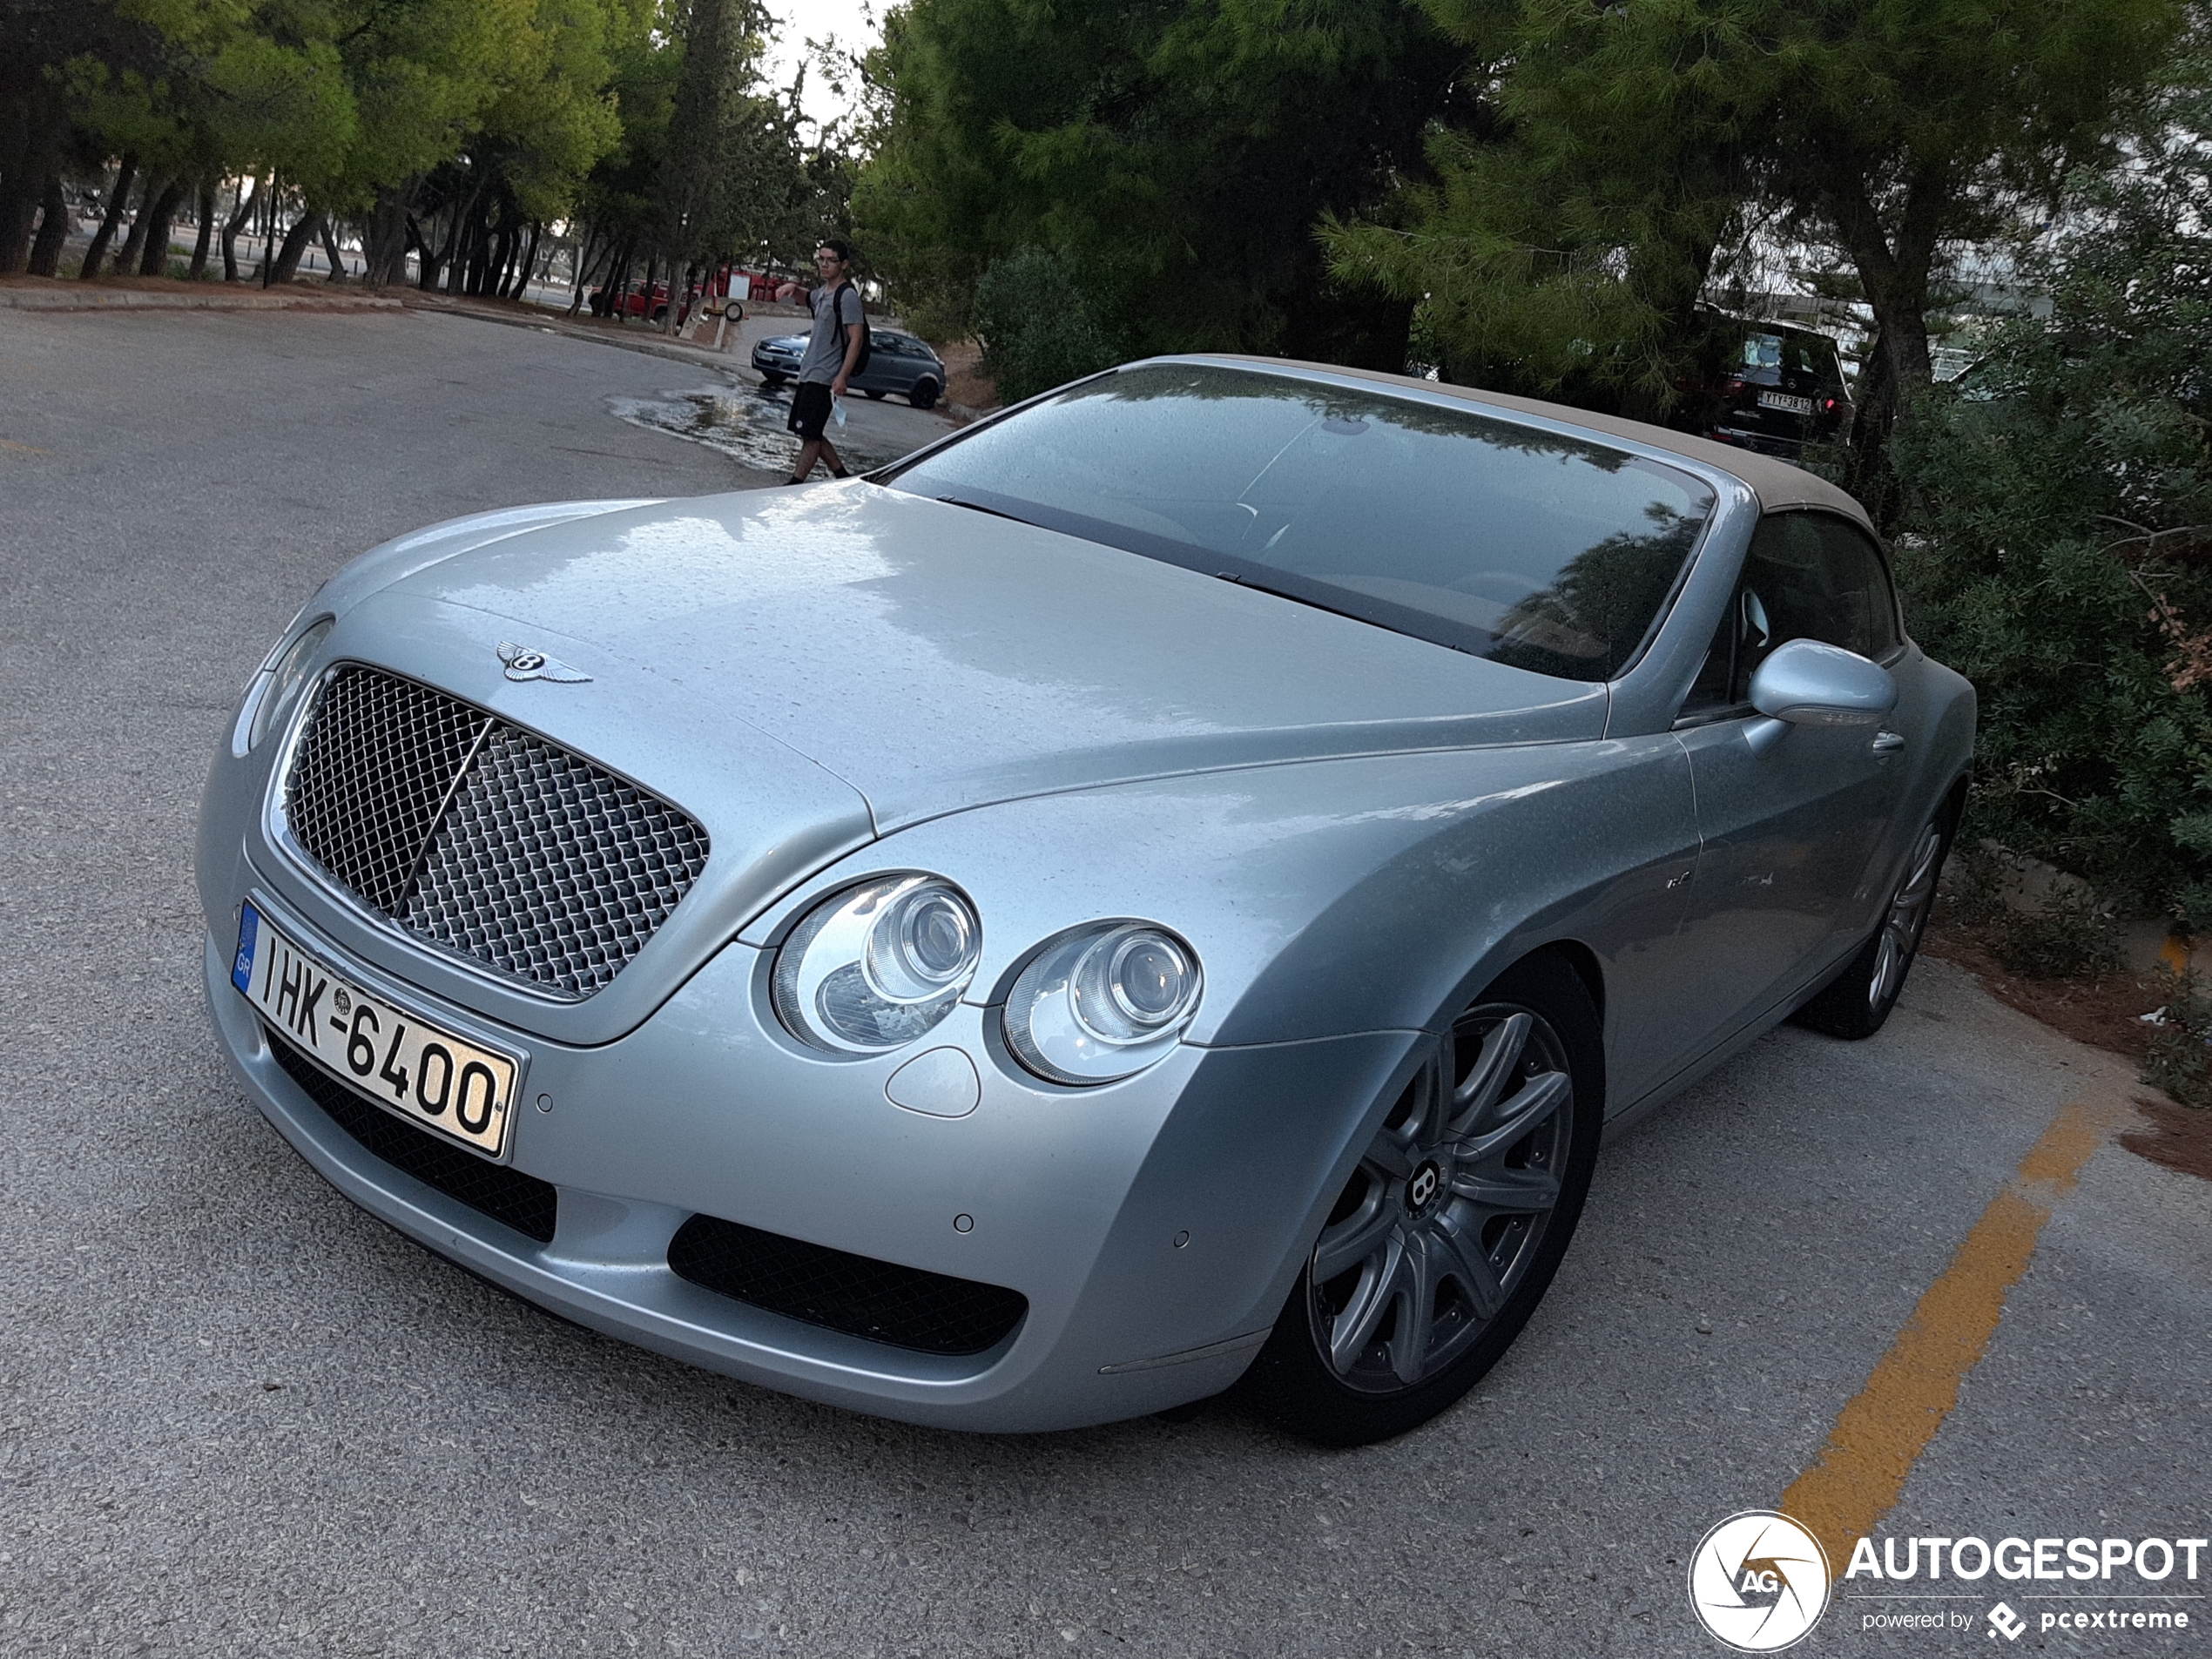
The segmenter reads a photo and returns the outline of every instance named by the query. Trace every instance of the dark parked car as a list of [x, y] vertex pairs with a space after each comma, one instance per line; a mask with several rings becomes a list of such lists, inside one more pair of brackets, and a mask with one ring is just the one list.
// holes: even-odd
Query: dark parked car
[[1847, 435], [1853, 412], [1835, 341], [1824, 334], [1778, 323], [1716, 317], [1716, 374], [1696, 406], [1700, 415], [1696, 430], [1719, 442], [1788, 459], [1796, 459], [1806, 442], [1835, 442]]
[[[897, 331], [872, 327], [868, 365], [853, 381], [853, 388], [879, 400], [890, 394], [902, 395], [916, 408], [930, 408], [940, 399], [948, 380], [944, 364], [931, 347], [919, 338]], [[762, 340], [753, 349], [751, 364], [771, 389], [796, 378], [807, 339], [804, 334]]]

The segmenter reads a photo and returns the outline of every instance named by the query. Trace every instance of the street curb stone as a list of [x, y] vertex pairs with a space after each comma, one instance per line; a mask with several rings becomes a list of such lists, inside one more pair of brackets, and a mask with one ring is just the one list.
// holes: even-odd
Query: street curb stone
[[98, 310], [399, 310], [401, 300], [385, 296], [256, 289], [232, 292], [226, 284], [206, 293], [178, 290], [79, 287], [72, 282], [37, 287], [0, 286], [0, 309], [47, 312]]

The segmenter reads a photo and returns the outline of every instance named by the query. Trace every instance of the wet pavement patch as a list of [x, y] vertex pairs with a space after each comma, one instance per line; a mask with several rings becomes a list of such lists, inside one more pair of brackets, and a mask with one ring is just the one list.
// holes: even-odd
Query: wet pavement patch
[[[748, 467], [770, 471], [786, 471], [797, 455], [798, 440], [786, 428], [790, 395], [744, 386], [725, 386], [664, 393], [652, 396], [613, 396], [607, 402], [614, 417], [636, 426], [664, 433], [720, 451]], [[885, 446], [832, 422], [826, 433], [852, 470], [869, 470], [898, 458], [905, 448]]]

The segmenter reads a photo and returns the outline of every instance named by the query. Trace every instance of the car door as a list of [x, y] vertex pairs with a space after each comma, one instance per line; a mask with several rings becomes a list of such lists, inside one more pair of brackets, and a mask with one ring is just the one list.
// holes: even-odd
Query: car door
[[1819, 639], [1892, 666], [1905, 652], [1893, 588], [1880, 549], [1861, 528], [1836, 515], [1803, 510], [1768, 516], [1755, 533], [1730, 605], [1676, 730], [1689, 757], [1702, 846], [1682, 941], [1684, 969], [1704, 991], [1699, 1001], [1708, 1042], [1723, 1041], [1797, 994], [1860, 941], [1872, 925], [1908, 771], [1898, 732], [1920, 725], [1903, 708], [1882, 728], [1776, 725], [1761, 718], [1748, 703], [1750, 676], [1770, 651], [1794, 638]]
[[868, 366], [852, 382], [861, 390], [882, 394], [902, 393], [908, 389], [914, 374], [903, 337], [872, 329]]

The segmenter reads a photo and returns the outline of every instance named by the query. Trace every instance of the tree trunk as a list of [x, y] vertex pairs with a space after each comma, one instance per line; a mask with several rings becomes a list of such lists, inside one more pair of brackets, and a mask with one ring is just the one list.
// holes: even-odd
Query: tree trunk
[[260, 283], [265, 290], [272, 286], [277, 250], [277, 208], [280, 199], [279, 175], [273, 172], [266, 190], [261, 192], [260, 214], [264, 244], [260, 269]]
[[697, 266], [695, 261], [686, 261], [680, 287], [676, 279], [674, 266], [671, 263], [666, 312], [661, 324], [661, 331], [664, 336], [674, 337], [684, 295], [689, 292]]
[[171, 230], [176, 209], [190, 186], [187, 180], [180, 177], [169, 179], [147, 215], [148, 220], [138, 269], [139, 276], [165, 276], [171, 239]]
[[28, 274], [53, 278], [58, 274], [58, 264], [69, 233], [72, 213], [65, 199], [58, 171], [48, 174], [44, 199], [44, 214], [27, 263]]
[[625, 240], [611, 261], [605, 289], [606, 308], [603, 314], [622, 320], [624, 314], [621, 308], [629, 286], [631, 271], [634, 260], [634, 240]]
[[330, 266], [329, 283], [336, 284], [344, 282], [347, 276], [343, 253], [335, 235], [333, 219], [327, 214], [321, 216], [320, 234], [321, 244]]
[[240, 176], [238, 198], [231, 215], [225, 222], [220, 235], [220, 246], [224, 266], [224, 281], [234, 283], [240, 280], [236, 251], [236, 239], [253, 211], [253, 205], [260, 193], [259, 179]]
[[196, 282], [204, 280], [218, 213], [218, 180], [212, 175], [202, 183], [199, 192], [198, 233], [186, 280]]
[[291, 283], [295, 277], [301, 257], [310, 242], [316, 236], [324, 217], [319, 210], [303, 209], [301, 215], [288, 230], [275, 259], [273, 268], [266, 287]]
[[33, 260], [34, 226], [44, 210], [50, 221], [64, 145], [68, 132], [68, 118], [53, 83], [36, 81], [27, 95], [16, 100], [13, 145], [0, 143], [0, 273], [24, 270]]
[[421, 287], [424, 291], [435, 291], [441, 272], [448, 275], [448, 292], [458, 293], [459, 257], [463, 250], [463, 238], [466, 223], [472, 212], [482, 183], [474, 183], [467, 198], [453, 206], [448, 230], [443, 248], [434, 256], [423, 240]]
[[1858, 384], [1847, 486], [1885, 529], [1894, 521], [1899, 504], [1888, 460], [1890, 440], [1904, 399], [1932, 382], [1932, 360], [1926, 317], [1931, 273], [1938, 249], [1938, 231], [1952, 193], [1940, 169], [1930, 165], [1908, 181], [1905, 205], [1892, 240], [1863, 189], [1829, 205], [1844, 249], [1852, 260], [1876, 324], [1875, 336]]
[[403, 282], [408, 239], [409, 210], [414, 187], [412, 180], [404, 191], [381, 186], [364, 233], [364, 285], [372, 288]]
[[125, 155], [121, 161], [102, 223], [88, 251], [79, 273], [82, 280], [92, 280], [98, 275], [103, 261], [124, 213], [137, 166], [135, 155]]
[[527, 304], [530, 284], [536, 273], [536, 266], [543, 229], [543, 221], [532, 220], [528, 246], [521, 263], [519, 279], [515, 287], [514, 297]]
[[475, 233], [482, 220], [477, 206], [482, 193], [482, 178], [473, 179], [468, 196], [455, 207], [445, 258], [448, 264], [446, 290], [450, 295], [463, 293]]
[[140, 194], [138, 210], [122, 249], [115, 260], [115, 274], [120, 278], [135, 273], [150, 230], [153, 210], [165, 187], [165, 180], [158, 173], [149, 172], [145, 178]]

